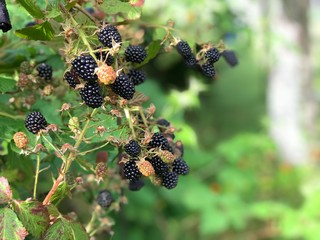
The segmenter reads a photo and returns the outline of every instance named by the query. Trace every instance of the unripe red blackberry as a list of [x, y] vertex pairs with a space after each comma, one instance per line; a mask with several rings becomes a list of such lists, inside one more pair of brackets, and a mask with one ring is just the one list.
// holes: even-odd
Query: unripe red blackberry
[[139, 170], [142, 174], [143, 175], [148, 177], [155, 174], [155, 171], [152, 165], [149, 161], [141, 160], [136, 163], [138, 167]]
[[66, 80], [70, 87], [75, 88], [77, 84], [81, 83], [80, 82], [75, 71], [71, 70], [72, 71], [67, 71], [64, 76], [64, 80]]
[[188, 59], [190, 56], [191, 54], [192, 56], [192, 51], [188, 43], [182, 40], [177, 43], [176, 48], [178, 52], [184, 59]]
[[146, 78], [146, 74], [143, 72], [139, 70], [133, 69], [129, 71], [128, 76], [130, 80], [135, 84], [133, 85], [138, 85], [144, 82]]
[[95, 73], [95, 69], [98, 67], [97, 64], [94, 59], [91, 55], [82, 55], [80, 56], [79, 56], [72, 61], [72, 66], [76, 72], [78, 76], [82, 78], [85, 81], [93, 81], [97, 80], [97, 76]]
[[164, 173], [161, 177], [162, 179], [162, 184], [165, 188], [170, 189], [172, 189], [176, 187], [178, 183], [178, 174], [174, 172], [168, 172]]
[[133, 82], [129, 80], [129, 79], [128, 75], [124, 75], [122, 74], [117, 77], [115, 81], [111, 86], [111, 88], [113, 91], [113, 92], [117, 94], [123, 98], [129, 100], [133, 98], [135, 92], [135, 88]]
[[179, 175], [185, 175], [189, 173], [189, 167], [185, 161], [181, 158], [176, 158], [178, 159], [175, 159], [172, 165], [172, 171], [178, 174]]
[[96, 200], [99, 205], [103, 208], [107, 208], [111, 206], [110, 205], [114, 202], [114, 200], [111, 193], [110, 192], [106, 190], [103, 190], [99, 192]]
[[46, 129], [47, 125], [48, 125], [45, 118], [44, 117], [40, 112], [30, 112], [26, 117], [25, 121], [25, 125], [28, 131], [34, 134], [38, 133], [41, 129]]
[[103, 45], [109, 47], [107, 48], [112, 48], [112, 40], [117, 43], [121, 43], [122, 39], [121, 40], [121, 36], [118, 31], [116, 27], [111, 25], [108, 25], [98, 33], [98, 38], [99, 40]]
[[147, 56], [147, 54], [144, 48], [144, 47], [137, 45], [139, 46], [134, 46], [130, 45], [130, 47], [129, 45], [125, 51], [125, 57], [126, 61], [136, 63], [140, 63], [144, 61]]
[[17, 81], [17, 86], [21, 88], [23, 88], [27, 87], [30, 81], [29, 82], [29, 78], [28, 75], [24, 73], [20, 73], [18, 83]]
[[167, 149], [169, 145], [168, 140], [164, 137], [162, 133], [158, 132], [156, 133], [154, 133], [151, 139], [151, 140], [148, 145], [152, 148], [161, 147], [161, 149], [165, 150], [169, 150]]
[[152, 165], [156, 174], [160, 176], [169, 171], [169, 165], [163, 161], [162, 161], [160, 157], [156, 156], [150, 159], [147, 159]]
[[137, 179], [139, 180], [131, 181], [129, 183], [129, 190], [134, 191], [138, 191], [145, 185], [143, 181], [141, 179]]
[[209, 62], [214, 63], [218, 61], [220, 57], [220, 53], [218, 49], [216, 48], [211, 48], [205, 52], [205, 56]]
[[38, 65], [36, 69], [38, 72], [38, 76], [45, 79], [46, 81], [50, 81], [52, 78], [52, 67], [49, 65], [45, 63], [42, 63]]
[[123, 173], [125, 177], [131, 181], [133, 181], [138, 180], [141, 176], [142, 175], [140, 171], [139, 171], [137, 166], [135, 160], [132, 159], [125, 163], [125, 164], [123, 168]]
[[201, 70], [204, 75], [210, 78], [213, 78], [215, 75], [215, 70], [213, 64], [211, 62], [207, 62], [202, 65], [201, 66]]
[[86, 86], [79, 91], [81, 92], [79, 92], [82, 99], [86, 104], [87, 105], [92, 108], [96, 108], [100, 107], [103, 103], [103, 98], [101, 94], [101, 89], [98, 83], [96, 82], [88, 82], [84, 85]]
[[[100, 51], [102, 52], [98, 51], [100, 52], [95, 52], [95, 55], [98, 61], [100, 61], [104, 62], [109, 66], [111, 66], [114, 62], [114, 57], [110, 54], [109, 54], [105, 51]], [[100, 46], [98, 47], [97, 48], [97, 49], [101, 49], [104, 47]]]
[[25, 149], [27, 146], [29, 142], [27, 135], [23, 132], [16, 132], [13, 137], [14, 142], [16, 146], [20, 149]]
[[133, 157], [137, 157], [140, 153], [141, 151], [141, 147], [138, 143], [138, 142], [134, 140], [130, 140], [130, 142], [124, 146], [124, 148], [126, 152], [127, 153], [131, 156]]

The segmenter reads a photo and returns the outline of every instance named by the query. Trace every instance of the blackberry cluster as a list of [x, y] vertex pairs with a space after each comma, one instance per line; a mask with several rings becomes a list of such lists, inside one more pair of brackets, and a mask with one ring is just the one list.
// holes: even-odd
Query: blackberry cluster
[[130, 140], [130, 142], [124, 146], [124, 148], [126, 152], [127, 153], [132, 157], [136, 157], [140, 154], [141, 150], [141, 147], [138, 142], [134, 140]]
[[147, 54], [145, 50], [142, 46], [129, 46], [125, 51], [125, 57], [126, 61], [134, 63], [140, 63], [144, 61], [147, 56]]
[[135, 84], [133, 85], [139, 85], [145, 81], [146, 77], [145, 73], [139, 70], [133, 69], [131, 69], [128, 74], [129, 79]]
[[28, 114], [25, 119], [25, 126], [29, 132], [34, 133], [32, 134], [36, 134], [42, 129], [46, 129], [47, 125], [48, 125], [46, 120], [43, 115], [39, 112], [32, 112]]
[[125, 177], [131, 181], [135, 181], [139, 180], [142, 175], [139, 170], [136, 164], [136, 161], [132, 159], [125, 163], [125, 164], [123, 168], [123, 173]]
[[77, 75], [72, 69], [71, 71], [67, 71], [64, 76], [64, 80], [66, 80], [70, 87], [75, 88], [78, 83], [79, 85], [80, 81], [78, 79]]
[[130, 81], [128, 75], [126, 75], [122, 74], [117, 77], [115, 81], [111, 86], [111, 88], [113, 91], [113, 92], [117, 94], [123, 98], [127, 100], [129, 100], [133, 98], [135, 91], [135, 87], [132, 81]]
[[111, 206], [110, 205], [114, 202], [114, 200], [111, 193], [110, 192], [106, 190], [103, 190], [99, 192], [96, 200], [99, 205], [103, 208], [107, 208]]
[[185, 63], [189, 66], [195, 66], [197, 63], [197, 61], [195, 57], [192, 52], [191, 48], [188, 43], [182, 40], [177, 43], [176, 48], [178, 52], [183, 58]]
[[105, 46], [109, 48], [112, 48], [112, 40], [117, 43], [121, 43], [122, 39], [121, 36], [118, 31], [116, 27], [111, 25], [108, 25], [98, 33], [98, 38], [101, 43]]
[[[107, 52], [103, 51], [99, 52], [95, 52], [95, 57], [96, 55], [97, 60], [104, 62], [109, 66], [113, 66], [112, 65], [114, 62], [114, 58], [111, 54], [107, 54]], [[102, 46], [101, 46], [96, 49], [102, 49]]]
[[80, 90], [80, 95], [82, 99], [86, 104], [87, 105], [92, 108], [96, 108], [100, 107], [103, 103], [103, 98], [101, 94], [101, 89], [98, 83], [96, 82], [88, 82], [84, 85], [86, 86]]
[[220, 57], [220, 53], [218, 49], [216, 48], [210, 48], [210, 49], [206, 51], [205, 55], [205, 59], [206, 58], [208, 62], [213, 63], [217, 62], [218, 61]]
[[76, 72], [78, 76], [79, 76], [85, 81], [95, 81], [98, 79], [96, 74], [94, 73], [96, 68], [98, 67], [97, 64], [94, 59], [91, 55], [82, 55], [80, 56], [79, 56], [72, 61], [72, 66]]
[[52, 67], [49, 65], [45, 63], [42, 63], [38, 65], [36, 69], [38, 72], [38, 76], [46, 80], [46, 81], [50, 81], [52, 78]]

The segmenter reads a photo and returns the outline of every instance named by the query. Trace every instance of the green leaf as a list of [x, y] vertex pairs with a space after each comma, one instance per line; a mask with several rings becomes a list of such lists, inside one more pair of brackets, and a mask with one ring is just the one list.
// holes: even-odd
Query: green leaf
[[1, 76], [0, 77], [0, 92], [4, 93], [5, 92], [13, 90], [15, 88], [16, 82], [14, 79]]
[[45, 240], [57, 240], [61, 239], [66, 240], [87, 240], [90, 238], [89, 237], [85, 230], [81, 225], [80, 223], [72, 222], [64, 218], [59, 218], [50, 226], [45, 235], [43, 238]]
[[17, 216], [11, 209], [7, 208], [0, 208], [0, 239], [3, 240], [23, 240], [28, 234], [28, 233], [21, 223], [17, 217]]
[[89, 162], [82, 158], [76, 158], [76, 162], [85, 170], [92, 172], [96, 171], [94, 170], [94, 166]]
[[141, 8], [132, 6], [131, 4], [126, 2], [122, 2], [118, 0], [110, 0], [108, 1], [104, 1], [104, 2], [101, 6], [101, 7], [106, 14], [112, 15], [119, 14], [123, 14], [125, 17], [125, 19], [134, 20], [134, 19], [138, 19], [141, 15]]
[[41, 203], [37, 201], [31, 201], [25, 200], [27, 201], [14, 201], [14, 208], [16, 213], [18, 217], [25, 227], [29, 233], [38, 238], [40, 238], [44, 233], [49, 226], [50, 219], [49, 218], [49, 214], [47, 208]]
[[0, 204], [4, 204], [8, 202], [12, 199], [12, 192], [8, 183], [8, 180], [6, 178], [2, 177], [0, 177]]
[[38, 40], [47, 41], [51, 40], [54, 36], [54, 31], [51, 25], [48, 21], [29, 27], [24, 28], [19, 30], [16, 30], [15, 33], [18, 37], [31, 40]]
[[34, 1], [30, 0], [17, 0], [17, 2], [21, 4], [29, 13], [31, 15], [35, 18], [36, 18], [40, 19], [44, 17], [44, 14], [41, 10], [37, 5], [35, 5]]
[[136, 66], [136, 67], [140, 67], [146, 64], [151, 60], [156, 57], [161, 48], [161, 41], [159, 40], [155, 41], [154, 41], [149, 44], [146, 51], [147, 51], [147, 56], [145, 60], [141, 63], [137, 65]]
[[63, 182], [63, 183], [59, 185], [55, 193], [52, 195], [51, 200], [52, 203], [58, 203], [64, 198], [67, 196], [71, 196], [70, 189], [70, 188], [66, 182]]

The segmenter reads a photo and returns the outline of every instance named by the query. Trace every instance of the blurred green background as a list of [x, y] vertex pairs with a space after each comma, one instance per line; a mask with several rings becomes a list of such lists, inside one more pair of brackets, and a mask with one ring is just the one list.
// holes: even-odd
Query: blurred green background
[[[154, 1], [146, 0], [143, 10], [142, 21], [165, 25], [168, 20], [174, 21], [179, 36], [193, 45], [210, 41], [216, 43], [223, 40], [228, 48], [236, 51], [240, 64], [232, 69], [222, 58], [216, 65], [216, 79], [211, 82], [206, 81], [199, 75], [185, 67], [178, 54], [172, 52], [167, 55], [161, 55], [146, 69], [150, 78], [137, 89], [143, 91], [157, 107], [157, 114], [170, 120], [172, 124], [181, 130], [176, 135], [176, 139], [181, 139], [185, 147], [185, 160], [189, 163], [191, 170], [188, 176], [180, 178], [178, 187], [170, 191], [148, 184], [139, 192], [125, 192], [129, 203], [122, 208], [119, 213], [111, 213], [115, 221], [113, 239], [128, 239], [132, 240], [149, 239], [181, 240], [208, 239], [236, 240], [257, 239], [320, 239], [320, 182], [318, 164], [319, 157], [318, 138], [318, 125], [319, 119], [317, 112], [320, 67], [317, 58], [319, 54], [319, 5], [318, 1], [298, 0], [293, 1], [279, 0], [266, 1], [260, 0], [196, 0]], [[300, 100], [289, 105], [302, 119], [308, 106], [305, 102], [312, 102], [313, 110], [313, 117], [310, 121], [302, 120], [299, 129], [305, 139], [304, 143], [308, 150], [304, 157], [297, 162], [286, 155], [285, 146], [270, 133], [273, 122], [272, 107], [269, 103], [273, 95], [271, 84], [278, 66], [286, 66], [280, 70], [285, 75], [291, 71], [290, 62], [291, 56], [295, 56], [300, 66], [307, 66], [306, 74], [301, 77], [301, 93], [297, 92]], [[299, 37], [294, 38], [289, 45], [286, 38], [296, 30], [282, 28], [282, 35], [276, 32], [278, 22], [280, 26], [291, 26], [297, 29]], [[31, 17], [11, 14], [17, 28], [22, 27]], [[287, 88], [299, 83], [294, 81], [279, 90], [285, 97]], [[63, 72], [63, 67], [55, 65], [57, 75]], [[57, 56], [53, 54], [48, 62], [57, 63]], [[9, 6], [10, 13], [14, 12], [14, 6]], [[298, 150], [292, 147], [292, 153]]]

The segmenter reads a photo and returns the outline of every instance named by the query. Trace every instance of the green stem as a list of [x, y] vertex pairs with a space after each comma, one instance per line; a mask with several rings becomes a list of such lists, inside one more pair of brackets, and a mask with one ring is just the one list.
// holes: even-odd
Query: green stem
[[40, 151], [37, 155], [37, 161], [36, 170], [35, 179], [34, 186], [33, 195], [33, 199], [36, 199], [36, 195], [38, 180], [38, 178], [40, 170]]
[[133, 126], [130, 112], [128, 108], [124, 108], [125, 115], [128, 121], [130, 129], [131, 129], [132, 133], [134, 138], [136, 138], [136, 136]]
[[26, 117], [21, 116], [17, 115], [19, 116], [14, 116], [10, 114], [4, 112], [0, 112], [0, 116], [9, 117], [7, 118], [16, 119], [23, 119]]
[[62, 152], [53, 145], [42, 133], [41, 136], [49, 145], [50, 145], [52, 149], [59, 153], [60, 156], [63, 161], [64, 162], [68, 161], [67, 160]]
[[104, 144], [100, 146], [86, 151], [78, 153], [78, 155], [86, 155], [86, 154], [94, 151], [102, 148], [108, 145], [110, 143], [108, 142], [104, 143]]

